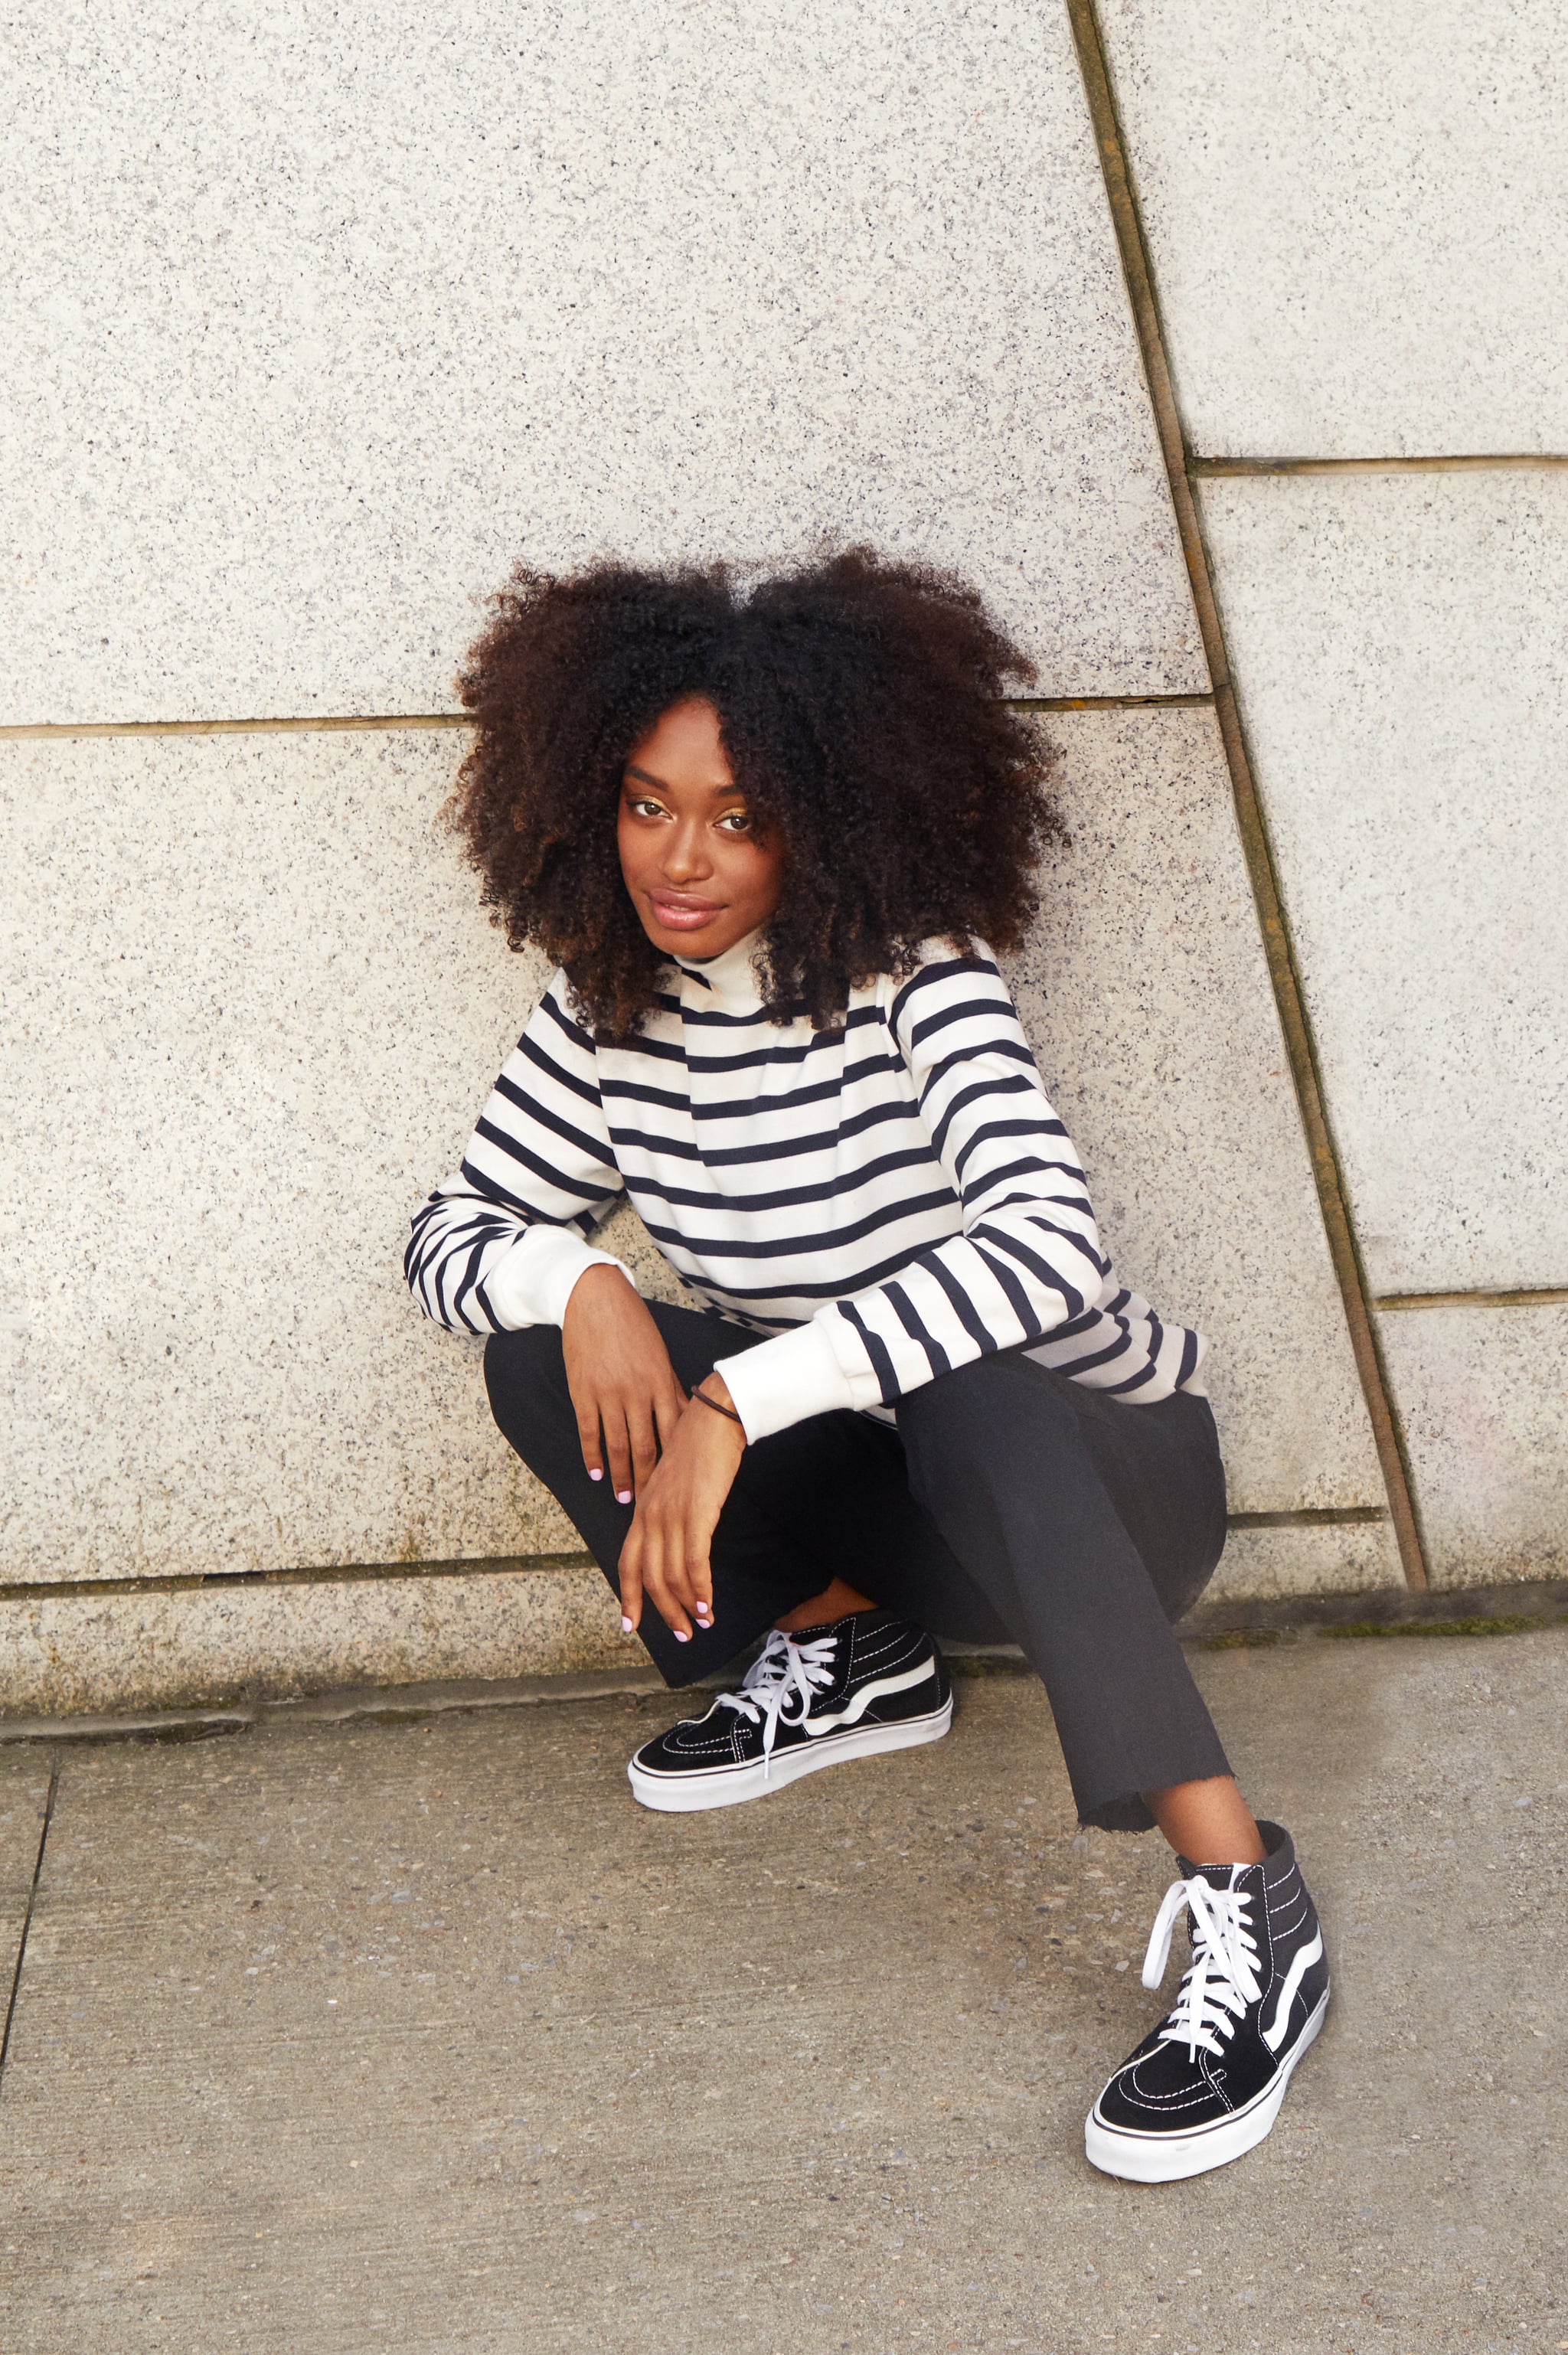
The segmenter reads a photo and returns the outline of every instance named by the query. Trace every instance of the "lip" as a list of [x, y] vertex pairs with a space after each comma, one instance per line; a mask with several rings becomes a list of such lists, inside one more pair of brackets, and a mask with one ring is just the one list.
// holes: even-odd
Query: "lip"
[[702, 928], [723, 911], [723, 905], [689, 896], [649, 891], [646, 895], [648, 906], [660, 929], [690, 932]]

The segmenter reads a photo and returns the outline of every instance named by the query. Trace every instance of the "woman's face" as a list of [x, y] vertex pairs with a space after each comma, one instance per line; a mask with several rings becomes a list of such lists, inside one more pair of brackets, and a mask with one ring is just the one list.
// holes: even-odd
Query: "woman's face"
[[694, 697], [671, 707], [633, 748], [624, 770], [618, 824], [618, 846], [624, 880], [647, 936], [660, 951], [700, 961], [717, 957], [771, 918], [780, 899], [784, 847], [777, 830], [760, 832], [734, 780], [721, 741], [719, 714], [707, 699]]

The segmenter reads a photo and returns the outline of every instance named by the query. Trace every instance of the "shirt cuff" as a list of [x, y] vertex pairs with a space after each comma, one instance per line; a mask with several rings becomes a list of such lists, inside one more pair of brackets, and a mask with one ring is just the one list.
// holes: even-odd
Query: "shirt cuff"
[[714, 1369], [722, 1376], [751, 1443], [821, 1413], [855, 1406], [849, 1378], [840, 1368], [828, 1335], [814, 1321], [776, 1336], [736, 1356], [718, 1361]]
[[500, 1330], [514, 1330], [534, 1326], [562, 1326], [570, 1295], [579, 1277], [592, 1265], [617, 1266], [635, 1286], [633, 1273], [613, 1256], [594, 1249], [571, 1229], [536, 1224], [528, 1229], [503, 1255], [480, 1286], [494, 1321]]

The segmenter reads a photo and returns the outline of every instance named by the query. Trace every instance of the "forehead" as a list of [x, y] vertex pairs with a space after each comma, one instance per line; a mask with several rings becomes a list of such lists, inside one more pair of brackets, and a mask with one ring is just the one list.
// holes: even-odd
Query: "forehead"
[[626, 769], [638, 771], [645, 780], [667, 785], [716, 791], [733, 790], [732, 775], [722, 741], [719, 714], [705, 698], [690, 698], [668, 709], [631, 748]]

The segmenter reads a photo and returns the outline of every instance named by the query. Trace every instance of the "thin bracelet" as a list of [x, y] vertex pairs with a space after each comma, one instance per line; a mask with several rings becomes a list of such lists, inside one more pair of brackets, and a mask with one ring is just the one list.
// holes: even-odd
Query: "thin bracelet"
[[744, 1428], [743, 1420], [735, 1411], [709, 1397], [699, 1388], [691, 1394], [696, 1400]]

